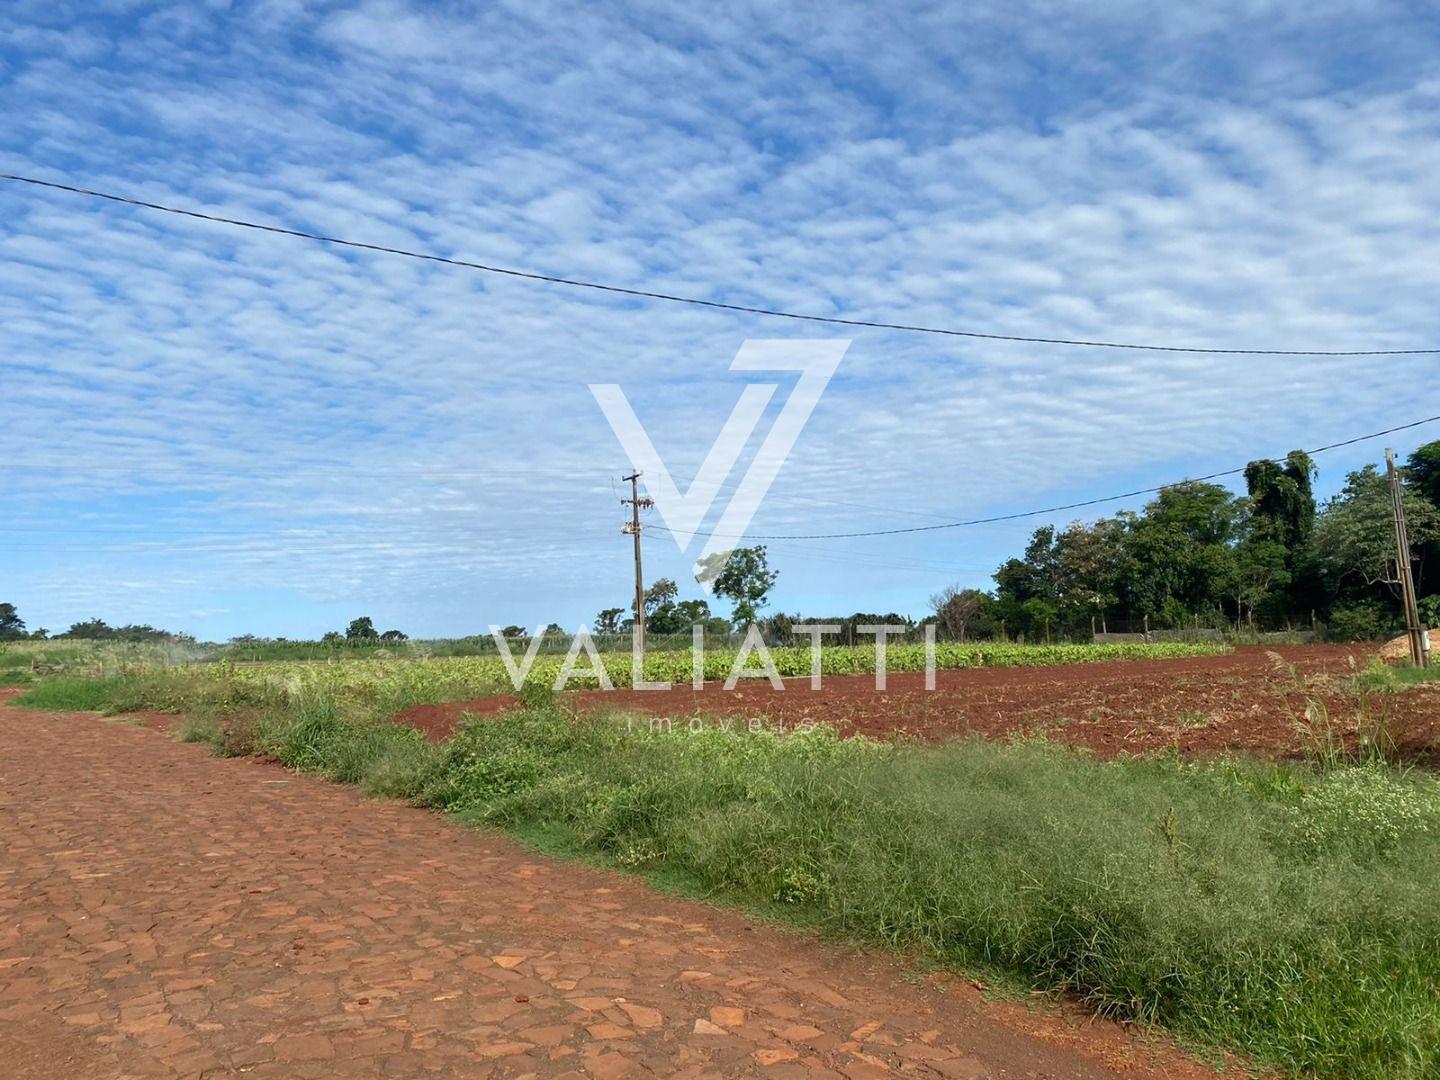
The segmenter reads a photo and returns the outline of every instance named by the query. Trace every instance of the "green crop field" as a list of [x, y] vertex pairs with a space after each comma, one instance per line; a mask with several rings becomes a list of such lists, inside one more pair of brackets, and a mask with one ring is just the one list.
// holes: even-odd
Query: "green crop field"
[[[115, 677], [127, 685], [135, 706], [186, 711], [207, 700], [280, 700], [325, 694], [371, 715], [383, 718], [411, 705], [461, 700], [515, 690], [506, 666], [500, 656], [382, 657], [339, 654], [326, 661], [268, 661], [244, 664], [228, 660], [175, 664], [157, 652], [111, 653], [101, 650], [90, 661], [75, 657], [67, 669]], [[1125, 659], [1170, 658], [1214, 655], [1228, 651], [1227, 646], [1200, 644], [1035, 645], [939, 643], [936, 647], [936, 668], [1025, 667]], [[821, 653], [821, 672], [831, 676], [874, 673], [876, 652], [873, 646], [823, 646]], [[695, 659], [690, 651], [649, 652], [644, 663], [645, 680], [689, 684]], [[808, 645], [770, 649], [769, 656], [781, 677], [803, 677], [811, 674], [812, 654]], [[890, 673], [923, 671], [925, 664], [924, 644], [891, 644], [886, 651]], [[706, 681], [723, 681], [731, 674], [739, 651], [734, 647], [703, 652], [703, 674]], [[551, 654], [537, 656], [525, 682], [531, 687], [552, 687], [566, 658]], [[613, 686], [624, 687], [632, 684], [632, 655], [627, 652], [607, 652], [600, 657]], [[599, 685], [583, 653], [569, 686], [578, 689]], [[746, 666], [750, 676], [761, 677], [758, 657], [752, 654]], [[515, 659], [518, 665], [524, 652], [517, 645]]]

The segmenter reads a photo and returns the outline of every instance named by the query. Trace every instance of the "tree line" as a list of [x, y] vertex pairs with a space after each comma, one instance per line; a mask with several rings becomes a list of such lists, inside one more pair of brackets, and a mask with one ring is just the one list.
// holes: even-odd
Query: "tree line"
[[74, 623], [64, 632], [56, 634], [43, 627], [30, 631], [14, 603], [0, 603], [0, 640], [93, 640], [135, 643], [178, 643], [193, 642], [193, 637], [156, 628], [147, 624], [129, 624], [111, 627], [104, 619], [94, 618]]
[[[1047, 525], [1035, 530], [1021, 555], [1007, 559], [994, 573], [994, 590], [947, 588], [931, 598], [937, 619], [952, 637], [1024, 634], [1028, 639], [1109, 629], [1204, 627], [1270, 630], [1324, 625], [1329, 637], [1343, 640], [1380, 638], [1403, 624], [1387, 477], [1373, 465], [1349, 473], [1340, 492], [1318, 507], [1312, 488], [1318, 472], [1307, 454], [1295, 450], [1282, 461], [1252, 461], [1244, 471], [1246, 492], [1242, 497], [1215, 483], [1187, 482], [1162, 489], [1144, 508], [1058, 529]], [[1399, 470], [1422, 618], [1431, 626], [1440, 620], [1440, 440], [1419, 447]]]

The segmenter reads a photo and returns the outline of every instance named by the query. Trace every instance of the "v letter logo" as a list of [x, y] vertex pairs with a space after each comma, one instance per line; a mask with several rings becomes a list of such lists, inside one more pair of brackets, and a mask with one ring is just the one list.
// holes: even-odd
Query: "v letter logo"
[[[695, 564], [698, 580], [710, 564], [709, 556], [736, 548], [850, 344], [848, 340], [747, 340], [730, 365], [731, 371], [799, 372], [799, 379], [736, 489]], [[619, 385], [590, 383], [590, 389], [636, 470], [644, 474], [645, 485], [682, 552], [686, 549], [714, 502], [719, 489], [733, 470], [778, 387], [773, 383], [753, 383], [745, 387], [688, 489], [682, 494]]]

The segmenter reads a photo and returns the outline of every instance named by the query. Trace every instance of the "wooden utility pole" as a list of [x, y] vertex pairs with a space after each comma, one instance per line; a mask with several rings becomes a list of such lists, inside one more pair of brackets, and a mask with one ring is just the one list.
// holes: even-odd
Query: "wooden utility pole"
[[1416, 667], [1428, 666], [1428, 651], [1424, 646], [1424, 630], [1420, 623], [1409, 554], [1408, 534], [1404, 512], [1402, 489], [1392, 450], [1387, 448], [1385, 455], [1392, 505], [1392, 520], [1395, 534], [1397, 575], [1401, 588], [1412, 661]]
[[643, 657], [645, 646], [645, 622], [642, 562], [640, 510], [653, 506], [653, 500], [638, 496], [638, 480], [643, 473], [638, 471], [622, 479], [631, 483], [632, 495], [630, 499], [622, 499], [620, 504], [631, 506], [631, 520], [622, 525], [622, 533], [627, 532], [633, 536], [635, 585], [633, 633], [634, 648]]

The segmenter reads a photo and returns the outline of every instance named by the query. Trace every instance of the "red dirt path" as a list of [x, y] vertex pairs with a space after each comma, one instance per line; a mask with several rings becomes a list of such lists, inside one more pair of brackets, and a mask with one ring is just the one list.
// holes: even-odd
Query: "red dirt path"
[[[1306, 682], [1303, 691], [1289, 675], [1278, 673], [1265, 647], [1244, 647], [1220, 657], [1086, 663], [1051, 667], [964, 669], [937, 672], [936, 691], [925, 691], [923, 673], [891, 674], [885, 692], [875, 690], [873, 676], [829, 676], [818, 691], [810, 691], [808, 679], [789, 679], [780, 693], [763, 680], [745, 681], [730, 693], [712, 683], [697, 692], [685, 684], [666, 691], [585, 691], [564, 696], [580, 710], [615, 708], [683, 722], [691, 717], [759, 717], [772, 726], [825, 722], [845, 732], [939, 740], [972, 733], [992, 737], [1029, 732], [1090, 749], [1104, 756], [1177, 748], [1188, 755], [1243, 750], [1273, 757], [1296, 755], [1302, 748], [1293, 720], [1304, 713], [1306, 697], [1323, 701], [1340, 729], [1352, 731], [1359, 708], [1388, 718], [1400, 755], [1411, 761], [1440, 763], [1440, 684], [1422, 685], [1397, 694], [1371, 695], [1365, 701], [1344, 690], [1353, 662], [1362, 668], [1373, 652], [1363, 646], [1312, 645], [1275, 648]], [[411, 708], [397, 718], [441, 739], [454, 731], [462, 714], [491, 715], [519, 704], [510, 696]]]
[[1214, 1077], [1161, 1042], [1142, 1039], [1113, 1024], [986, 1001], [964, 980], [917, 975], [897, 961], [753, 924], [738, 914], [655, 894], [633, 879], [548, 860], [493, 834], [461, 828], [430, 812], [381, 801], [252, 759], [221, 760], [153, 729], [82, 715], [0, 708], [0, 1062], [11, 1080], [87, 1080], [148, 1076], [355, 1077], [878, 1077], [891, 1075], [1048, 1080]]

